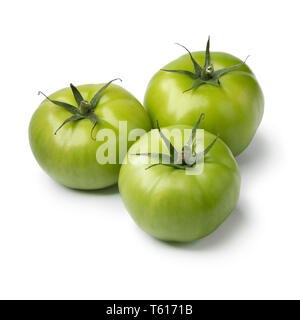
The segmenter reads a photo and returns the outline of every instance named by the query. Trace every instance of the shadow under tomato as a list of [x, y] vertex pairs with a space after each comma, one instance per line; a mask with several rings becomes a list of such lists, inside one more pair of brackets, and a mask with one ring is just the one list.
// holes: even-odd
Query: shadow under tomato
[[118, 188], [118, 184], [113, 185], [105, 188], [92, 190], [75, 189], [67, 187], [63, 185], [52, 179], [48, 179], [53, 182], [52, 183], [57, 185], [58, 187], [70, 192], [74, 193], [78, 193], [88, 195], [102, 195], [104, 196], [118, 194], [119, 192]]
[[246, 216], [245, 211], [239, 204], [235, 209], [227, 218], [214, 232], [207, 236], [201, 239], [191, 242], [182, 243], [174, 242], [165, 242], [166, 245], [172, 247], [180, 249], [189, 250], [210, 250], [214, 247], [228, 244], [228, 242], [236, 236], [236, 233], [240, 232], [247, 219]]
[[270, 144], [265, 137], [259, 131], [256, 136], [255, 136], [250, 144], [240, 155], [235, 158], [239, 166], [242, 176], [244, 171], [246, 172], [247, 170], [254, 171], [258, 168], [258, 169], [266, 165], [270, 156], [271, 152], [270, 148]]
[[84, 193], [86, 194], [97, 195], [111, 195], [119, 193], [118, 186], [116, 183], [115, 185], [107, 187], [102, 189], [90, 190], [85, 190], [73, 189], [69, 189], [73, 192]]

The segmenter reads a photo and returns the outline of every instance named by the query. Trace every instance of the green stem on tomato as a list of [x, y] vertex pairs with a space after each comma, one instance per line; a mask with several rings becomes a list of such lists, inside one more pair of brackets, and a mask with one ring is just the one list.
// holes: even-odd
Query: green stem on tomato
[[205, 58], [205, 62], [202, 68], [195, 59], [190, 51], [183, 45], [176, 43], [185, 49], [188, 53], [193, 64], [194, 71], [193, 72], [186, 70], [177, 70], [161, 69], [161, 71], [169, 72], [178, 73], [189, 76], [195, 80], [191, 87], [184, 91], [185, 92], [192, 90], [204, 84], [210, 84], [215, 86], [219, 86], [220, 84], [219, 78], [225, 74], [238, 68], [245, 64], [249, 56], [245, 60], [245, 61], [239, 64], [226, 68], [215, 70], [213, 64], [211, 63], [210, 46], [210, 38], [209, 36], [206, 47]]
[[113, 81], [118, 80], [123, 81], [119, 78], [117, 78], [112, 80], [107, 83], [100, 89], [97, 92], [90, 101], [84, 100], [81, 94], [77, 88], [71, 83], [70, 86], [75, 100], [77, 104], [77, 107], [67, 103], [51, 99], [44, 94], [43, 92], [39, 91], [38, 94], [42, 94], [45, 98], [54, 104], [64, 108], [65, 110], [69, 111], [73, 115], [66, 119], [57, 129], [54, 134], [56, 135], [59, 130], [66, 124], [71, 121], [75, 121], [83, 119], [88, 119], [92, 121], [94, 125], [91, 130], [91, 139], [96, 140], [93, 136], [93, 132], [97, 124], [100, 120], [94, 112], [99, 100], [101, 94]]

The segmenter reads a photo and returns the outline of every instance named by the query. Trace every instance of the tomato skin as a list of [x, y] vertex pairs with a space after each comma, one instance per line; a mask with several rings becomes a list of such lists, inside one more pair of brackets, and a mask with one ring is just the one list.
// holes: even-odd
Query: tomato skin
[[[85, 119], [69, 122], [64, 126], [54, 135], [55, 130], [72, 114], [63, 108], [55, 105], [48, 100], [44, 100], [35, 112], [32, 117], [29, 128], [29, 140], [32, 151], [36, 159], [40, 165], [53, 179], [66, 186], [71, 188], [88, 190], [99, 189], [114, 185], [117, 181], [121, 164], [109, 164], [101, 165], [97, 162], [96, 157], [97, 150], [103, 142], [99, 141], [94, 141], [91, 137], [91, 129], [94, 125], [89, 119]], [[95, 134], [99, 130], [107, 128], [112, 129], [117, 135], [119, 122], [127, 120], [127, 126], [128, 132], [135, 128], [140, 128], [147, 131], [151, 129], [151, 123], [146, 112], [140, 103], [131, 94], [121, 87], [113, 84], [104, 90], [95, 109], [95, 113], [101, 119], [94, 130]], [[56, 92], [48, 97], [52, 99], [65, 102], [77, 106], [70, 88], [65, 88]], [[90, 84], [88, 85], [82, 85], [77, 87], [84, 98], [89, 101], [94, 95], [105, 84]], [[119, 156], [118, 152], [119, 148], [118, 139], [116, 143], [117, 157], [117, 162]], [[128, 148], [134, 142], [128, 141]]]
[[[238, 166], [230, 150], [222, 140], [219, 138], [206, 156], [202, 173], [198, 175], [189, 175], [183, 170], [161, 165], [145, 170], [150, 164], [128, 162], [121, 167], [119, 178], [119, 190], [123, 201], [129, 213], [140, 228], [151, 235], [161, 240], [183, 242], [192, 241], [206, 236], [215, 230], [233, 210], [238, 200], [240, 188], [240, 175]], [[131, 160], [137, 150], [141, 152], [150, 152], [150, 132], [143, 136], [128, 150], [128, 156]], [[204, 137], [204, 146], [207, 147], [216, 136], [206, 131]], [[182, 130], [192, 127], [180, 125], [168, 127], [168, 129], [177, 128]], [[153, 128], [152, 132], [158, 135], [158, 130]]]
[[[214, 86], [210, 84], [203, 84], [191, 91], [183, 92], [191, 87], [194, 81], [192, 78], [187, 75], [162, 71], [157, 72], [150, 81], [145, 94], [144, 104], [150, 115], [151, 119], [158, 119], [161, 126], [168, 126], [178, 124], [183, 124], [193, 126], [201, 113], [205, 113], [206, 118], [199, 127], [215, 134], [219, 134], [223, 140], [230, 148], [235, 156], [241, 153], [248, 145], [251, 141], [262, 119], [264, 108], [264, 100], [262, 91], [253, 73], [247, 65], [243, 65], [237, 69], [229, 72], [220, 77], [220, 86]], [[211, 52], [211, 61], [215, 70], [229, 67], [241, 63], [241, 60], [229, 54], [220, 52]], [[193, 67], [188, 54], [182, 56], [166, 65], [163, 69], [179, 69], [193, 71]], [[195, 59], [200, 65], [204, 64], [205, 56], [205, 52], [193, 52], [192, 54]]]

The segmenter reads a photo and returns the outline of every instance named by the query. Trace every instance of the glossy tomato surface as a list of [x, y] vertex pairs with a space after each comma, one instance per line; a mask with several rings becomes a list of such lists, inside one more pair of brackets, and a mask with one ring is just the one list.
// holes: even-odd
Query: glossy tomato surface
[[[108, 141], [96, 141], [91, 138], [91, 129], [94, 123], [88, 119], [81, 119], [77, 121], [72, 121], [66, 124], [54, 136], [54, 133], [57, 129], [66, 119], [72, 115], [70, 112], [46, 99], [40, 105], [32, 117], [29, 128], [29, 138], [32, 151], [36, 159], [40, 165], [53, 179], [66, 186], [72, 188], [90, 190], [104, 188], [117, 183], [120, 168], [119, 155], [119, 142], [117, 138], [113, 145], [116, 151], [117, 164], [99, 164], [96, 158], [97, 151], [100, 146]], [[127, 121], [127, 126], [128, 132], [133, 129], [140, 128], [147, 131], [151, 129], [151, 124], [148, 115], [137, 99], [127, 91], [118, 85], [111, 84], [101, 94], [94, 112], [100, 120], [96, 126], [94, 132], [104, 129], [112, 129], [118, 138], [119, 121]], [[66, 88], [56, 92], [49, 96], [50, 99], [65, 102], [75, 106], [76, 102], [70, 88]], [[84, 99], [90, 101], [97, 91], [105, 85], [103, 84], [91, 84], [87, 85], [82, 85], [77, 87]], [[128, 147], [134, 142], [128, 141]]]
[[[163, 71], [161, 70], [154, 75], [149, 84], [145, 95], [144, 104], [152, 119], [158, 119], [161, 126], [167, 126], [179, 124], [193, 125], [201, 113], [205, 113], [206, 119], [199, 127], [215, 134], [219, 134], [222, 139], [230, 148], [235, 156], [242, 152], [251, 141], [262, 119], [264, 108], [264, 100], [262, 91], [255, 76], [248, 66], [244, 64], [238, 68], [223, 75], [219, 78], [219, 85], [203, 84], [189, 91], [183, 92], [192, 86], [195, 80], [189, 75]], [[242, 63], [241, 60], [229, 54], [220, 52], [211, 52], [211, 62], [215, 70], [226, 68]], [[166, 65], [163, 69], [184, 70], [193, 71], [193, 65], [191, 61], [190, 56], [186, 54]], [[193, 52], [192, 54], [195, 60], [202, 66], [205, 60], [205, 52]]]
[[[147, 153], [154, 149], [161, 148], [163, 154], [168, 154], [168, 150], [158, 137], [158, 129], [154, 129], [146, 134], [128, 150], [128, 163], [122, 165], [119, 177], [119, 189], [121, 196], [128, 211], [139, 227], [154, 237], [167, 241], [177, 241], [181, 242], [192, 241], [206, 236], [215, 230], [233, 210], [238, 200], [240, 188], [240, 175], [238, 166], [230, 150], [222, 140], [218, 139], [204, 158], [202, 169], [198, 172], [196, 167], [190, 170], [195, 170], [194, 174], [187, 174], [186, 170], [176, 168], [163, 165], [159, 165], [149, 168], [149, 163], [145, 163], [145, 156], [137, 156], [137, 152]], [[216, 137], [205, 130], [204, 135], [204, 147], [209, 146]], [[166, 136], [174, 128], [179, 128], [182, 132], [190, 126], [179, 125], [162, 129]], [[174, 140], [174, 148], [178, 147], [178, 140]], [[149, 137], [154, 134], [154, 139]], [[156, 140], [158, 145], [154, 146]]]

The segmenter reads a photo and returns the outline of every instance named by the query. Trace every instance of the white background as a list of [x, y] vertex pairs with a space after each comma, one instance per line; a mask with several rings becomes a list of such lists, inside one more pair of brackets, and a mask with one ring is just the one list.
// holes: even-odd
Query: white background
[[[0, 62], [1, 126], [0, 277], [0, 298], [32, 298], [151, 299], [255, 299], [300, 298], [300, 267], [299, 246], [300, 242], [299, 175], [300, 148], [299, 141], [300, 115], [299, 95], [300, 91], [299, 48], [299, 1], [177, 1], [173, 0], [147, 1], [73, 1], [11, 1], [0, 2], [1, 57]], [[251, 53], [248, 63], [255, 73], [265, 93], [265, 115], [255, 138], [238, 160], [242, 175], [241, 195], [237, 208], [218, 230], [206, 238], [190, 244], [172, 245], [155, 240], [138, 229], [123, 206], [117, 188], [96, 192], [82, 192], [66, 189], [50, 179], [38, 166], [30, 150], [27, 131], [31, 115], [43, 99], [36, 93], [41, 90], [48, 94], [66, 86], [71, 82], [78, 84], [105, 82], [118, 76], [123, 79], [122, 85], [142, 101], [146, 86], [150, 78], [161, 66], [185, 53], [173, 43], [180, 42], [193, 50], [204, 50], [208, 34], [211, 36], [211, 51], [227, 51], [243, 59]]]

